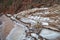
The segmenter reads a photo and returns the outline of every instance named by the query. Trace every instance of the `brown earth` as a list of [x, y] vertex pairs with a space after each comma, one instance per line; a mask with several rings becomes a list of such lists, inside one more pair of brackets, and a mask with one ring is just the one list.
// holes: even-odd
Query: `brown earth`
[[5, 14], [9, 13], [12, 14], [17, 13], [24, 10], [33, 8], [38, 7], [49, 7], [54, 5], [55, 4], [60, 4], [60, 0], [1, 0], [0, 3], [0, 12], [4, 13]]

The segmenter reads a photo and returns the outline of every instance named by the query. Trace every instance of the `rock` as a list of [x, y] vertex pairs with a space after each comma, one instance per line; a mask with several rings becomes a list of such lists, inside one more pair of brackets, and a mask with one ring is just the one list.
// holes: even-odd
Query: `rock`
[[50, 25], [46, 22], [42, 22], [42, 25], [47, 26], [45, 25]]
[[13, 16], [10, 14], [9, 14], [5, 14], [9, 17]]
[[[17, 24], [16, 23], [15, 27], [14, 27], [6, 38], [6, 40], [23, 40], [24, 39], [26, 35], [25, 30], [25, 28]], [[21, 23], [21, 25], [22, 25], [22, 24]], [[23, 26], [24, 26], [24, 25], [23, 24]]]
[[29, 23], [32, 24], [32, 25], [37, 23], [37, 22], [28, 18], [21, 18], [20, 20], [25, 23]]
[[42, 29], [41, 33], [39, 35], [43, 37], [43, 38], [50, 39], [55, 39], [60, 37], [60, 32], [56, 32], [48, 29]]
[[35, 39], [29, 36], [25, 38], [27, 39], [25, 40], [33, 40]]
[[38, 35], [35, 33], [31, 33], [31, 36], [36, 38], [37, 39], [38, 39]]
[[2, 30], [1, 29], [0, 31], [2, 31], [2, 32], [1, 36], [2, 34], [2, 40], [5, 40], [7, 36], [11, 30], [14, 26], [14, 22], [13, 24], [12, 20], [10, 20], [7, 16], [3, 15], [0, 17], [0, 20], [2, 23], [0, 26], [2, 26]]

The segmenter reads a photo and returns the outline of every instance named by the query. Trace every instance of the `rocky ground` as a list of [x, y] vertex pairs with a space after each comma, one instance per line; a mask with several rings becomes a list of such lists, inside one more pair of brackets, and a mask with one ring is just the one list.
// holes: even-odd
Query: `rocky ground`
[[5, 15], [7, 16], [4, 15], [3, 14], [0, 18], [0, 25], [1, 30], [0, 34], [1, 32], [0, 36], [3, 40], [7, 39], [5, 40], [60, 40], [60, 6], [58, 5], [56, 6], [55, 4], [54, 6], [47, 8], [35, 8], [26, 10], [13, 15], [13, 16], [10, 14]]

